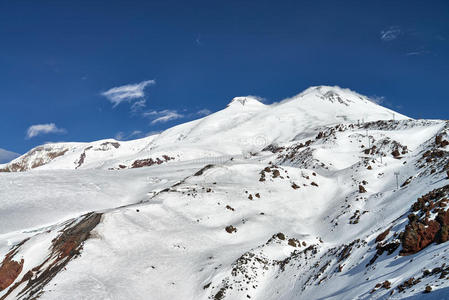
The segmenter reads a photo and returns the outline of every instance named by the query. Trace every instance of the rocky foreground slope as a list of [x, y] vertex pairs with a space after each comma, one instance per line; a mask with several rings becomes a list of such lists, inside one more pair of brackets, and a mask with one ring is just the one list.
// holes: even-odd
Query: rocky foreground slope
[[449, 122], [440, 120], [414, 120], [375, 104], [365, 97], [351, 91], [335, 87], [313, 87], [294, 97], [272, 105], [265, 105], [250, 97], [236, 98], [223, 110], [201, 119], [174, 127], [160, 134], [133, 141], [106, 140], [97, 142], [49, 144], [34, 149], [8, 164], [0, 166], [0, 299], [370, 299], [449, 298], [449, 211]]

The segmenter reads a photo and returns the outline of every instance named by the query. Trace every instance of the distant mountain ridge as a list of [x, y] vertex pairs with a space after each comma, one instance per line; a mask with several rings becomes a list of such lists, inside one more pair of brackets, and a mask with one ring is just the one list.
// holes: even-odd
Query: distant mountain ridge
[[88, 143], [64, 143], [48, 144], [35, 148], [6, 165], [0, 165], [0, 171], [7, 172], [24, 171], [37, 168], [44, 169], [112, 168], [116, 168], [120, 165], [128, 166], [135, 160], [151, 157], [155, 160], [163, 155], [171, 156], [176, 160], [198, 159], [204, 156], [236, 155], [246, 151], [259, 151], [265, 146], [274, 142], [287, 142], [296, 136], [298, 132], [309, 132], [321, 127], [343, 123], [362, 123], [376, 120], [405, 119], [409, 118], [372, 102], [368, 98], [348, 89], [326, 86], [318, 86], [309, 88], [296, 96], [271, 105], [265, 105], [252, 96], [235, 98], [222, 110], [200, 119], [173, 127], [159, 134], [133, 141], [118, 141], [111, 139]]

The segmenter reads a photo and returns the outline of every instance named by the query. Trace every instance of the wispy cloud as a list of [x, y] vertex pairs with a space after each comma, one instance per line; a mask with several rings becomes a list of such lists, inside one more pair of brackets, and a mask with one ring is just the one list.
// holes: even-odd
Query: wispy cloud
[[431, 52], [427, 50], [417, 50], [415, 51], [411, 51], [406, 53], [407, 56], [414, 56], [423, 55], [430, 54]]
[[116, 134], [114, 137], [114, 139], [121, 141], [128, 140], [134, 138], [138, 138], [143, 137], [146, 135], [140, 130], [135, 130], [128, 134], [122, 131], [116, 133]]
[[114, 139], [120, 141], [124, 140], [125, 136], [125, 133], [121, 131], [119, 132], [117, 132], [114, 137]]
[[144, 99], [140, 99], [142, 100], [139, 100], [133, 103], [133, 105], [131, 107], [131, 111], [135, 113], [140, 111], [144, 108], [146, 107], [146, 100]]
[[398, 38], [398, 37], [401, 33], [401, 29], [397, 26], [392, 26], [387, 29], [380, 32], [380, 39], [387, 42], [390, 41], [392, 41]]
[[16, 153], [0, 148], [0, 164], [5, 163], [7, 163], [16, 158], [20, 156], [20, 154]]
[[385, 102], [386, 98], [384, 96], [380, 96], [375, 95], [371, 96], [369, 98], [370, 101], [379, 105], [383, 104]]
[[202, 109], [198, 111], [197, 110], [196, 115], [202, 116], [206, 116], [212, 113], [209, 109]]
[[28, 128], [26, 137], [29, 139], [43, 134], [58, 133], [64, 133], [68, 132], [66, 130], [62, 128], [58, 128], [54, 123], [50, 123], [46, 124], [39, 124], [33, 125]]
[[181, 114], [178, 111], [174, 110], [169, 110], [165, 109], [167, 110], [158, 111], [154, 110], [143, 113], [143, 116], [152, 119], [151, 124], [162, 123], [182, 118], [185, 116]]
[[100, 94], [105, 97], [112, 103], [114, 107], [123, 102], [131, 102], [139, 99], [140, 104], [137, 106], [144, 106], [145, 102], [144, 96], [145, 96], [144, 90], [147, 86], [156, 84], [156, 80], [147, 80], [139, 83], [133, 84], [129, 84], [117, 87], [112, 88]]

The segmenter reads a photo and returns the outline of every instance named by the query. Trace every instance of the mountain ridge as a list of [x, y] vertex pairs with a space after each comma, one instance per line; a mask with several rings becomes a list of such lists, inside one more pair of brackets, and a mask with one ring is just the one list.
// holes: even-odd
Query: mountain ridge
[[[99, 144], [133, 145], [139, 149], [133, 152], [149, 151], [153, 149], [162, 148], [166, 145], [180, 147], [192, 147], [188, 144], [202, 144], [201, 148], [210, 155], [219, 156], [223, 154], [235, 155], [244, 151], [258, 151], [268, 144], [275, 142], [285, 142], [295, 137], [298, 132], [307, 132], [307, 127], [312, 128], [350, 122], [363, 122], [372, 120], [393, 119], [409, 119], [407, 117], [371, 102], [368, 98], [350, 90], [334, 86], [318, 86], [311, 87], [291, 98], [267, 106], [253, 96], [235, 97], [224, 109], [202, 118], [175, 126], [157, 135], [133, 141], [117, 141], [113, 139], [102, 140], [90, 143], [81, 143], [75, 144], [61, 143], [39, 146], [20, 157], [5, 165], [0, 165], [0, 171], [21, 171], [38, 168], [48, 164], [55, 158], [64, 157], [62, 151], [69, 153], [73, 151], [77, 152], [78, 161], [87, 154], [84, 148], [95, 147]], [[42, 157], [38, 155], [28, 163], [28, 159], [41, 149], [48, 149], [55, 146], [59, 151], [50, 151]], [[71, 156], [71, 162], [67, 161], [64, 168], [80, 168]], [[154, 159], [162, 155], [177, 155], [172, 152], [163, 153], [163, 149], [154, 154]], [[224, 154], [209, 150], [221, 143]], [[194, 159], [191, 153], [185, 153], [187, 159]], [[277, 133], [271, 130], [275, 128], [281, 128]], [[130, 151], [125, 151], [122, 155], [129, 155]], [[117, 146], [118, 154], [122, 151]], [[265, 127], [260, 128], [263, 123]]]

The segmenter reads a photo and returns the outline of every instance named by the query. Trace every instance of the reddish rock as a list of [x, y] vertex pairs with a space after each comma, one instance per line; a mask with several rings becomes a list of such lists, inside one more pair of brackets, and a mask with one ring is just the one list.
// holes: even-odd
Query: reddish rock
[[21, 272], [23, 267], [24, 260], [23, 259], [19, 262], [12, 260], [8, 254], [5, 259], [3, 261], [1, 266], [0, 267], [0, 292], [8, 287], [14, 282]]
[[440, 229], [440, 224], [434, 220], [428, 221], [428, 226], [418, 222], [414, 221], [407, 225], [403, 234], [402, 239], [402, 245], [403, 249], [400, 251], [400, 255], [407, 255], [416, 253], [423, 249], [433, 242], [434, 242], [438, 232]]
[[376, 243], [383, 241], [385, 238], [389, 233], [391, 229], [391, 227], [389, 228], [377, 236], [375, 242], [376, 240]]
[[273, 177], [275, 178], [280, 176], [280, 171], [276, 169], [274, 170], [273, 171]]
[[438, 214], [436, 218], [436, 221], [440, 224], [441, 228], [437, 236], [436, 241], [438, 243], [443, 243], [449, 240], [449, 211], [445, 211], [443, 210], [438, 213]]

